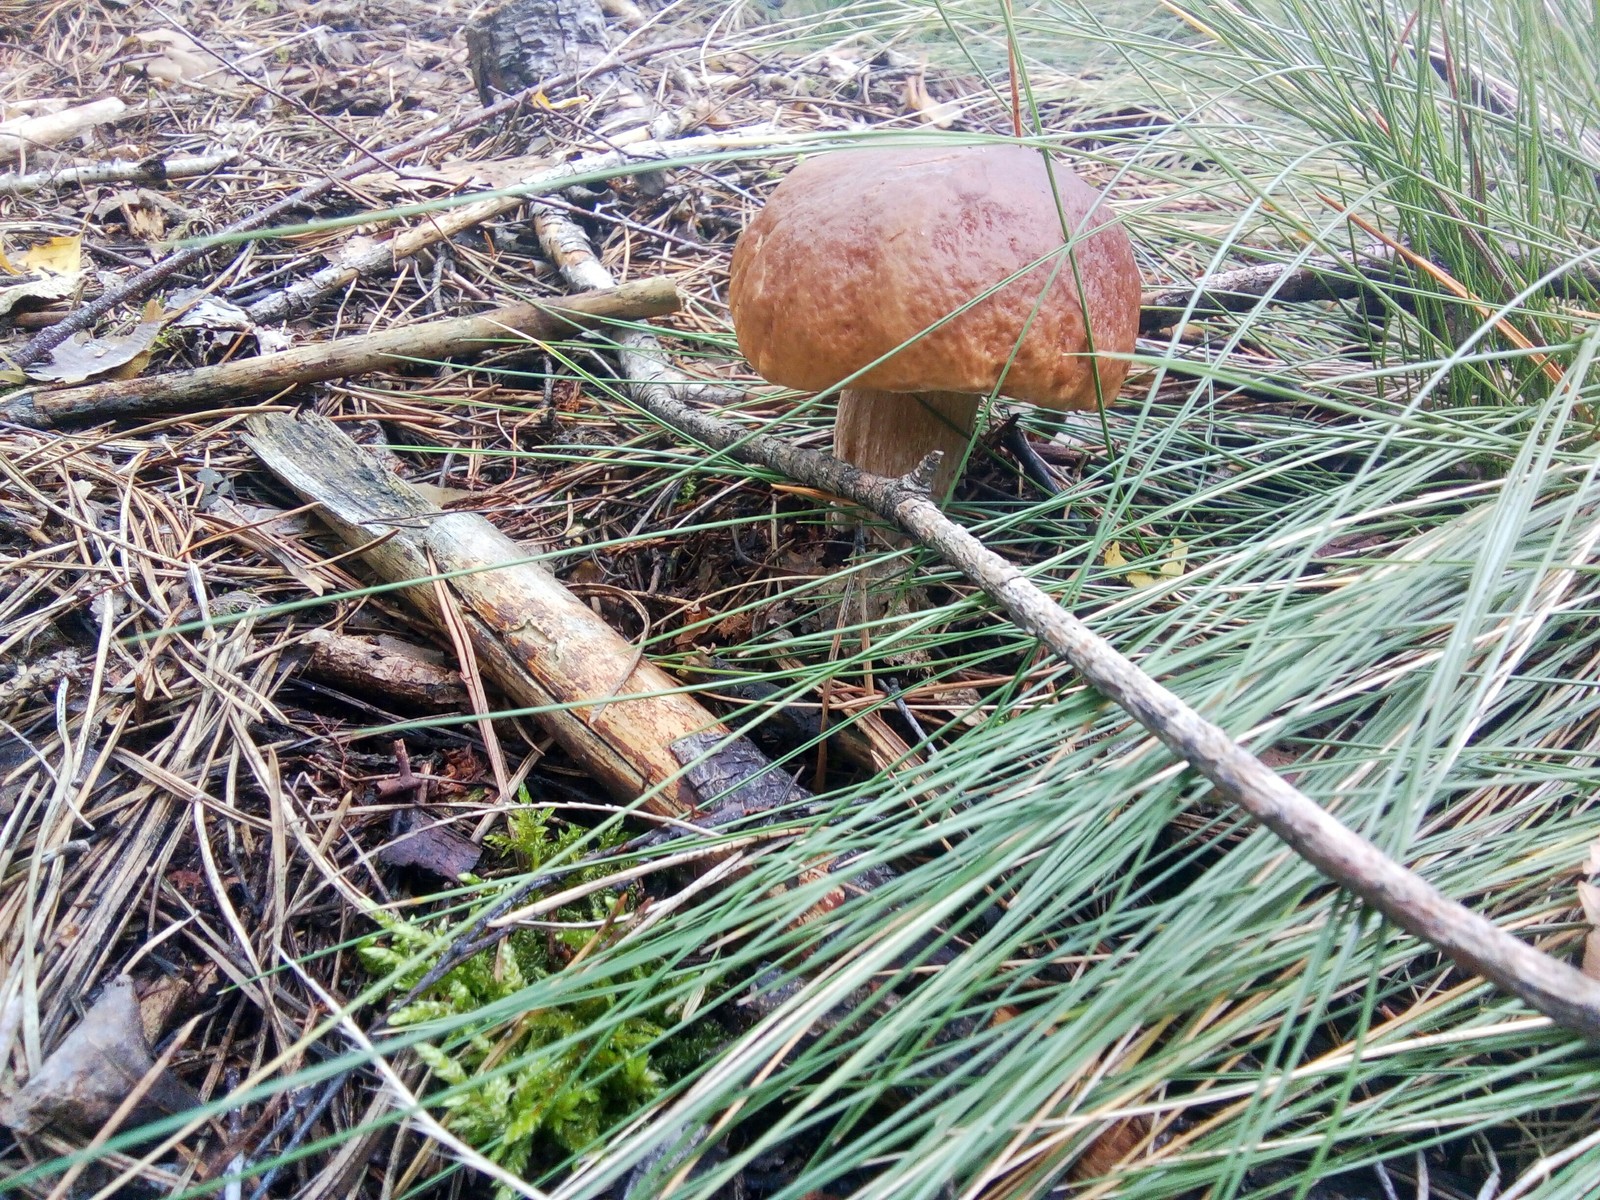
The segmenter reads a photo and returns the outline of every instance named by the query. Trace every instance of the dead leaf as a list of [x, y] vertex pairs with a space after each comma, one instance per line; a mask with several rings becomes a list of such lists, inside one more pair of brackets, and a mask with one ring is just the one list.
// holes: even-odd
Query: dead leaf
[[92, 211], [95, 217], [102, 220], [114, 213], [119, 215], [129, 234], [146, 241], [160, 240], [165, 234], [169, 217], [183, 221], [188, 215], [180, 205], [148, 188], [134, 188], [117, 191], [96, 205]]
[[918, 72], [907, 77], [904, 99], [907, 108], [916, 113], [923, 122], [941, 129], [950, 129], [962, 114], [963, 110], [959, 105], [949, 102], [941, 102], [934, 100], [927, 90], [924, 73]]
[[422, 482], [415, 482], [410, 484], [429, 501], [442, 508], [454, 503], [479, 499], [478, 493], [465, 489], [435, 485]]
[[158, 976], [148, 985], [139, 1000], [141, 1025], [148, 1045], [157, 1042], [164, 1031], [171, 1028], [185, 1016], [196, 1010], [217, 984], [219, 970], [213, 962], [197, 970]]
[[79, 280], [76, 276], [48, 275], [0, 288], [0, 316], [9, 315], [17, 306], [34, 300], [40, 308], [55, 301], [69, 298], [76, 292]]
[[129, 63], [153, 80], [171, 85], [184, 84], [201, 85], [223, 91], [237, 91], [242, 86], [238, 76], [187, 34], [175, 29], [160, 29], [132, 34], [130, 41], [137, 43], [142, 52], [135, 53]]
[[[1180, 577], [1183, 573], [1187, 550], [1186, 544], [1178, 539], [1171, 539], [1168, 559], [1158, 568], [1157, 574], [1136, 570], [1123, 572], [1123, 576], [1135, 589], [1146, 588], [1169, 579]], [[1118, 541], [1112, 541], [1103, 553], [1104, 566], [1119, 571], [1128, 564]]]
[[146, 308], [140, 323], [127, 333], [95, 338], [81, 332], [55, 348], [47, 361], [27, 368], [26, 373], [30, 379], [46, 382], [77, 383], [101, 377], [129, 378], [137, 375], [148, 361], [149, 351], [168, 321], [157, 302], [152, 301]]
[[168, 302], [177, 315], [172, 322], [175, 327], [204, 329], [209, 331], [246, 332], [254, 328], [253, 321], [244, 309], [226, 300], [207, 293], [202, 289], [190, 288], [173, 294]]
[[21, 271], [62, 276], [78, 276], [82, 271], [82, 242], [80, 236], [53, 237], [30, 248], [21, 257]]
[[[144, 1031], [132, 978], [121, 976], [108, 983], [82, 1020], [48, 1057], [38, 1071], [17, 1094], [0, 1100], [0, 1122], [19, 1133], [32, 1134], [51, 1124], [89, 1132], [99, 1128], [155, 1065]], [[138, 1108], [124, 1125], [131, 1128], [162, 1115], [181, 1112], [200, 1104], [197, 1096], [165, 1070], [148, 1088]]]

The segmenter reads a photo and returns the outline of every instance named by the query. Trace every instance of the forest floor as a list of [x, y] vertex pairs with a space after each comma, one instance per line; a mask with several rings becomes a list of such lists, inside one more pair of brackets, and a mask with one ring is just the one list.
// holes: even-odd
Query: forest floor
[[[1035, 648], [973, 605], [976, 588], [946, 571], [898, 610], [850, 609], [853, 587], [904, 590], [843, 571], [860, 545], [814, 488], [710, 462], [624, 402], [604, 342], [548, 336], [508, 342], [489, 356], [421, 353], [370, 370], [172, 410], [159, 391], [135, 407], [29, 420], [13, 392], [0, 444], [0, 1094], [13, 1096], [75, 1029], [93, 1033], [0, 1139], [0, 1167], [32, 1195], [179, 1194], [240, 1174], [229, 1195], [403, 1196], [430, 1186], [470, 1190], [450, 1161], [479, 1162], [427, 1121], [385, 1119], [394, 1098], [428, 1086], [418, 1057], [380, 1068], [362, 1057], [387, 995], [374, 988], [407, 936], [469, 901], [461, 883], [523, 873], [626, 808], [521, 705], [496, 692], [452, 632], [425, 618], [330, 531], [242, 437], [252, 416], [313, 408], [441, 509], [480, 516], [547, 566], [596, 614], [730, 724], [770, 716], [760, 741], [818, 793], [863, 784], [894, 765], [911, 770], [1036, 687], [1076, 694]], [[658, 140], [853, 134], [867, 128], [1009, 134], [1011, 109], [944, 45], [859, 38], [794, 5], [770, 34], [766, 9], [672, 6], [666, 21], [613, 5], [611, 34], [642, 117], [618, 124], [617, 83], [559, 83], [484, 123], [462, 24], [476, 6], [403, 0], [170, 0], [170, 4], [0, 4], [0, 120], [44, 118], [92, 101], [107, 105], [51, 146], [3, 141], [13, 174], [0, 179], [0, 357], [14, 360], [42, 330], [188, 246], [358, 162], [368, 166], [127, 296], [78, 340], [37, 356], [12, 382], [37, 389], [145, 379], [574, 292], [533, 226], [536, 208], [573, 220], [617, 283], [671, 278], [682, 306], [652, 323], [684, 372], [738, 400], [740, 420], [826, 450], [827, 414], [781, 401], [738, 357], [725, 308], [731, 247], [794, 153], [720, 153], [669, 171], [605, 170], [532, 199], [495, 193], [554, 165], [601, 158], [638, 141], [641, 119], [670, 118]], [[957, 500], [1002, 506], [1037, 503], [1109, 457], [1097, 419], [1026, 434], [998, 421], [972, 460]], [[1089, 149], [1167, 120], [1101, 89], [1088, 51], [1038, 93], [1046, 127]], [[1268, 442], [1307, 410], [1273, 393], [1327, 376], [1327, 356], [1245, 338], [1231, 360], [1255, 380], [1248, 433]], [[1171, 220], [1226, 227], [1232, 197], [1122, 173], [1100, 159], [1082, 171], [1132, 205], [1172, 192]], [[1185, 542], [1146, 522], [1144, 545], [1096, 545], [1115, 593], [1185, 567]], [[559, 934], [532, 921], [541, 971], [584, 960], [630, 898], [608, 891]], [[631, 1102], [621, 1095], [567, 1113], [568, 1126], [495, 1163], [552, 1165]], [[1207, 251], [1176, 240], [1144, 255], [1150, 286], [1205, 274]], [[1380, 552], [1387, 529], [1323, 539], [1318, 570]], [[169, 1140], [66, 1155], [161, 1114], [177, 1114]], [[874, 661], [869, 638], [920, 612], [937, 614], [911, 645]], [[483, 1003], [514, 991], [492, 949], [478, 961]], [[1005, 547], [1018, 562], [1047, 563], [1051, 550], [1025, 537]], [[1177, 819], [1184, 838], [1211, 828], [1205, 812]], [[779, 1192], [793, 1174], [769, 1158], [767, 1192]], [[1202, 329], [1181, 336], [1203, 360], [1211, 343]], [[1117, 1124], [1105, 1149], [1150, 1132]], [[1182, 494], [1192, 479], [1151, 481]]]

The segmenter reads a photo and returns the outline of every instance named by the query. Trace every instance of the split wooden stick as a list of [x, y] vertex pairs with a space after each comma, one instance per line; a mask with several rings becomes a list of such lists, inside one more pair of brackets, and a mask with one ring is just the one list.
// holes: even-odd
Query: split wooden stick
[[434, 626], [447, 627], [435, 583], [450, 589], [480, 669], [506, 695], [519, 704], [542, 708], [538, 720], [580, 766], [626, 804], [645, 796], [646, 810], [679, 818], [695, 816], [700, 802], [671, 746], [695, 734], [729, 737], [727, 728], [558, 581], [523, 548], [476, 513], [443, 511], [377, 462], [328, 419], [310, 411], [299, 414], [265, 413], [249, 418], [247, 442], [267, 467], [306, 501], [316, 503], [319, 515], [386, 581], [407, 584], [402, 593]]
[[473, 316], [446, 319], [312, 345], [185, 372], [51, 390], [31, 389], [12, 394], [0, 408], [0, 420], [43, 429], [74, 421], [93, 421], [167, 411], [189, 411], [247, 396], [269, 395], [293, 386], [391, 367], [402, 362], [472, 354], [500, 347], [514, 337], [551, 338], [612, 321], [632, 321], [675, 311], [681, 303], [674, 284], [668, 279], [651, 279], [548, 303], [537, 302], [514, 305]]

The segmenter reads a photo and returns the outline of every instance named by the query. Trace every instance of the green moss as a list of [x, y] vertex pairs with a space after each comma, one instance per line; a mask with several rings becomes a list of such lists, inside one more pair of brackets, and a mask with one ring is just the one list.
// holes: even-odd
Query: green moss
[[[575, 924], [571, 929], [519, 930], [454, 969], [389, 1020], [395, 1027], [448, 1023], [446, 1038], [416, 1043], [415, 1053], [431, 1070], [435, 1084], [429, 1096], [450, 1129], [506, 1169], [521, 1173], [534, 1161], [554, 1161], [588, 1147], [607, 1130], [656, 1098], [667, 1081], [704, 1062], [713, 1033], [675, 1034], [664, 1054], [660, 1046], [668, 1019], [664, 1004], [645, 1016], [616, 1017], [614, 995], [652, 977], [645, 966], [594, 978], [595, 990], [608, 993], [573, 1003], [504, 1015], [528, 985], [561, 970], [596, 937], [606, 937], [604, 923], [615, 916], [619, 897], [610, 889], [601, 889], [549, 915], [550, 922]], [[459, 916], [429, 921], [384, 918], [382, 932], [358, 950], [368, 971], [390, 977], [391, 988], [403, 993], [418, 983], [461, 925]], [[506, 833], [489, 841], [530, 871], [558, 858], [587, 832], [553, 825], [550, 810], [529, 807], [509, 814]], [[561, 889], [602, 879], [615, 870], [615, 863], [564, 875]]]

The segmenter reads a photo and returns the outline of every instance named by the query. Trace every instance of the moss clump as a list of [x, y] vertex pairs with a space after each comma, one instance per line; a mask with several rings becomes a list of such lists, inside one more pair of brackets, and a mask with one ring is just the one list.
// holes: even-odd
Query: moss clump
[[[559, 1006], [516, 1011], [516, 998], [529, 984], [567, 968], [577, 954], [587, 958], [628, 899], [602, 888], [551, 915], [552, 922], [578, 925], [574, 929], [519, 930], [458, 966], [389, 1020], [394, 1027], [438, 1023], [449, 1032], [412, 1047], [443, 1087], [431, 1096], [451, 1130], [509, 1171], [521, 1173], [535, 1157], [559, 1157], [585, 1149], [605, 1131], [656, 1097], [673, 1072], [662, 1072], [658, 1042], [664, 1035], [665, 1003], [645, 1015], [618, 1017], [616, 996], [651, 977], [646, 967], [594, 977], [590, 997]], [[409, 991], [447, 948], [460, 919], [404, 920], [382, 915], [382, 931], [358, 951], [368, 970], [389, 977], [391, 989]], [[527, 808], [510, 815], [507, 833], [492, 842], [530, 871], [561, 858], [587, 831], [554, 827], [550, 810]], [[673, 1065], [702, 1061], [710, 1034], [678, 1033], [664, 1059]], [[582, 869], [562, 877], [561, 889], [602, 879], [616, 869], [612, 864]], [[683, 1040], [697, 1045], [685, 1055]]]

